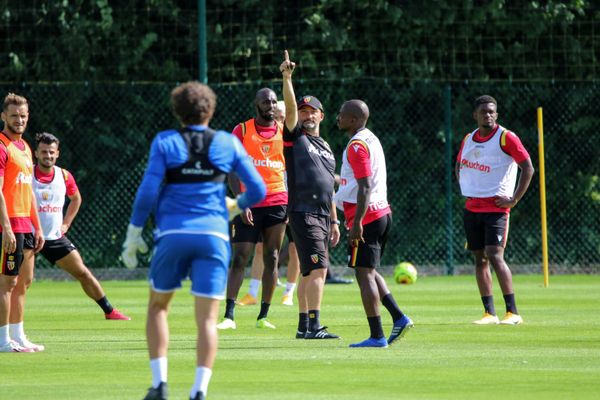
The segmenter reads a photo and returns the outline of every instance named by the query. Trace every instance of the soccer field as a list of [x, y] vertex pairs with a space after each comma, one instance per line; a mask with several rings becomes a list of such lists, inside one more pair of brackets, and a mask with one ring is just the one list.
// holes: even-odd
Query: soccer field
[[[526, 324], [519, 326], [476, 326], [469, 323], [481, 315], [481, 307], [474, 277], [423, 277], [413, 286], [389, 285], [401, 307], [415, 321], [415, 327], [398, 343], [386, 349], [349, 349], [348, 344], [368, 337], [368, 327], [356, 285], [326, 285], [322, 321], [332, 332], [342, 336], [342, 340], [312, 341], [294, 339], [298, 308], [274, 304], [269, 318], [279, 327], [274, 331], [257, 330], [254, 326], [258, 306], [236, 307], [237, 331], [220, 332], [220, 347], [208, 395], [211, 399], [597, 399], [600, 389], [600, 276], [552, 276], [549, 288], [543, 288], [541, 276], [515, 276], [517, 303]], [[76, 282], [34, 282], [29, 292], [25, 328], [32, 341], [46, 344], [46, 352], [31, 354], [0, 354], [0, 399], [142, 399], [151, 380], [144, 333], [147, 284], [141, 281], [103, 281], [108, 297], [115, 306], [132, 317], [133, 321], [105, 321], [99, 308], [85, 296]], [[191, 299], [186, 286], [175, 298], [170, 314], [171, 344], [169, 359], [169, 388], [171, 399], [188, 399], [195, 362], [195, 333]], [[496, 309], [503, 312], [502, 297], [496, 294]], [[384, 330], [389, 333], [391, 320], [384, 314]], [[280, 287], [274, 296], [278, 303], [282, 294]]]

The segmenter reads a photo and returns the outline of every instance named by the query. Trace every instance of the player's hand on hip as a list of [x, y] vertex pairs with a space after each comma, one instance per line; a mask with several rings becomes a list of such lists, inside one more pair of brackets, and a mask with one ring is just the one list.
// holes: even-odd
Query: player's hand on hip
[[330, 243], [332, 247], [336, 247], [339, 242], [340, 238], [340, 232], [339, 225], [337, 224], [332, 223], [330, 227]]
[[129, 224], [127, 231], [126, 238], [123, 244], [123, 250], [121, 254], [122, 261], [125, 266], [130, 269], [134, 269], [138, 264], [137, 253], [148, 253], [148, 247], [142, 237], [143, 227], [139, 227]]
[[43, 247], [45, 243], [45, 240], [42, 232], [38, 230], [36, 230], [34, 234], [34, 253], [38, 253]]
[[233, 220], [234, 218], [242, 212], [238, 205], [238, 200], [237, 198], [233, 198], [226, 196], [225, 199], [226, 205], [229, 215], [229, 221]]
[[243, 222], [243, 223], [252, 226], [254, 226], [253, 220], [253, 216], [252, 212], [250, 208], [246, 208], [240, 215]]
[[12, 230], [13, 229], [3, 229], [2, 234], [2, 245], [4, 252], [8, 254], [13, 253], [16, 251], [16, 238]]
[[514, 207], [517, 203], [517, 202], [514, 198], [510, 197], [509, 197], [500, 196], [495, 198], [495, 205], [500, 208], [510, 208]]
[[295, 63], [289, 60], [289, 54], [287, 50], [285, 50], [284, 53], [284, 60], [280, 66], [280, 72], [281, 70], [283, 76], [286, 77], [291, 77], [292, 73], [295, 68]]
[[62, 224], [61, 227], [61, 234], [64, 235], [68, 232], [70, 226], [66, 224]]

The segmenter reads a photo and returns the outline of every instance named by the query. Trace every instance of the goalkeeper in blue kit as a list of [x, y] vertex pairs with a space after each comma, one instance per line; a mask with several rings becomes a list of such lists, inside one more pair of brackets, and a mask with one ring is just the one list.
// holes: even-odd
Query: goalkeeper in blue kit
[[[169, 304], [176, 290], [181, 287], [182, 280], [189, 277], [192, 281], [191, 292], [194, 296], [197, 328], [197, 365], [194, 383], [190, 393], [190, 399], [196, 400], [205, 398], [217, 349], [217, 336], [216, 323], [220, 299], [224, 298], [230, 255], [228, 222], [231, 218], [264, 198], [266, 191], [265, 185], [239, 141], [227, 132], [211, 130], [208, 126], [216, 107], [216, 94], [207, 86], [197, 82], [189, 82], [176, 87], [171, 94], [172, 109], [184, 128], [167, 130], [157, 134], [152, 143], [147, 167], [137, 193], [122, 255], [123, 262], [129, 268], [137, 267], [137, 251], [148, 251], [141, 234], [146, 221], [152, 211], [156, 223], [155, 250], [149, 270], [150, 294], [147, 315], [146, 333], [152, 376], [152, 386], [144, 399], [167, 399], [167, 356], [169, 332], [167, 320]], [[226, 175], [234, 171], [248, 189], [236, 199], [226, 197]]]

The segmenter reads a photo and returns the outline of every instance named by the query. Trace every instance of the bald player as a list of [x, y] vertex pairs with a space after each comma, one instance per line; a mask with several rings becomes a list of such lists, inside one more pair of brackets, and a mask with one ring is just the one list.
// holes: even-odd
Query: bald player
[[[344, 212], [346, 227], [349, 231], [348, 236], [348, 266], [353, 269], [359, 286], [363, 305], [370, 329], [370, 337], [363, 341], [349, 345], [352, 347], [386, 347], [400, 338], [413, 326], [413, 322], [400, 310], [383, 277], [377, 272], [392, 223], [391, 209], [387, 200], [386, 171], [385, 156], [379, 139], [366, 126], [369, 116], [368, 106], [362, 100], [349, 100], [342, 105], [337, 118], [337, 125], [350, 139], [344, 151], [340, 176], [341, 180], [339, 188], [334, 197], [336, 206]], [[383, 333], [379, 305], [380, 301], [392, 316], [393, 326], [390, 336], [386, 339]]]
[[[261, 235], [263, 240], [263, 258], [264, 268], [262, 276], [262, 292], [261, 305], [256, 324], [257, 328], [275, 329], [277, 327], [267, 320], [269, 309], [277, 282], [277, 268], [280, 250], [286, 228], [288, 195], [285, 180], [285, 161], [283, 153], [282, 125], [275, 120], [277, 108], [277, 97], [274, 91], [268, 88], [263, 88], [257, 91], [254, 102], [256, 111], [255, 117], [237, 125], [232, 132], [242, 143], [267, 187], [267, 194], [265, 199], [251, 208], [245, 210], [233, 220], [231, 238], [233, 253], [232, 265], [229, 271], [224, 319], [218, 325], [218, 329], [237, 329], [234, 317], [235, 302], [244, 278], [244, 270]], [[230, 175], [230, 186], [236, 195], [245, 191], [235, 176]]]

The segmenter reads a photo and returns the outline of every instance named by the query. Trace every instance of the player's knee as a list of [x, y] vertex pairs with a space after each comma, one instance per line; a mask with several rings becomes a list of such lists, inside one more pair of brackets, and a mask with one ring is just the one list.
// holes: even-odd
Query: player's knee
[[263, 251], [263, 258], [265, 262], [265, 267], [269, 268], [274, 268], [276, 265], [278, 261], [279, 257], [279, 250], [276, 248], [269, 248], [271, 249], [264, 248]]
[[93, 280], [91, 272], [86, 268], [82, 268], [84, 269], [79, 269], [71, 273], [72, 276], [76, 279], [81, 282], [88, 282], [92, 280]]
[[164, 300], [160, 299], [161, 300], [154, 298], [156, 299], [151, 299], [148, 305], [148, 312], [151, 314], [156, 314], [162, 312], [167, 312], [169, 308], [169, 301]]
[[250, 257], [246, 254], [242, 254], [244, 253], [240, 252], [233, 255], [232, 260], [231, 268], [236, 269], [244, 269], [248, 262], [249, 258]]
[[498, 250], [499, 249], [492, 248], [494, 249], [486, 249], [485, 253], [486, 261], [489, 260], [489, 262], [491, 262], [493, 266], [496, 266], [501, 264], [503, 260], [503, 252]]
[[20, 276], [15, 285], [16, 290], [24, 291], [28, 289], [31, 285], [33, 281], [33, 276]]
[[17, 284], [17, 277], [15, 276], [1, 276], [0, 286], [0, 290], [4, 293], [9, 293], [13, 291]]

